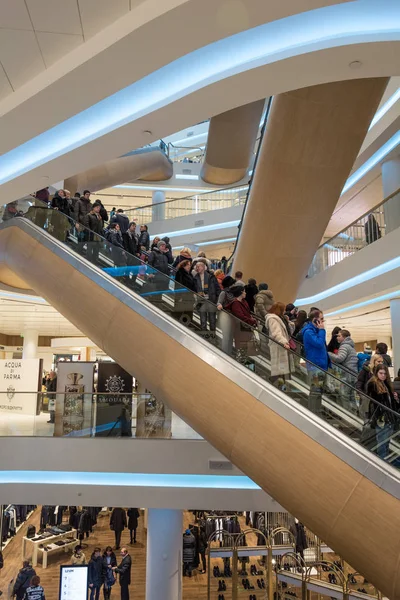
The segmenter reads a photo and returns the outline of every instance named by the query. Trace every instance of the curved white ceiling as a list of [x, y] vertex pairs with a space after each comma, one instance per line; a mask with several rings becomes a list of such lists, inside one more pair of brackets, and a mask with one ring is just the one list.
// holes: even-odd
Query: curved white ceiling
[[[8, 198], [25, 186], [43, 187], [43, 164], [51, 180], [64, 177], [131, 149], [134, 145], [131, 137], [127, 148], [125, 130], [135, 133], [137, 147], [142, 145], [139, 133], [144, 129], [151, 128], [155, 138], [166, 134], [190, 124], [186, 119], [190, 117], [192, 122], [203, 117], [206, 109], [209, 116], [262, 97], [287, 90], [329, 81], [359, 77], [390, 75], [400, 72], [398, 57], [400, 46], [400, 3], [396, 0], [382, 0], [379, 5], [373, 0], [358, 1], [319, 9], [262, 25], [208, 45], [176, 60], [7, 153], [0, 158], [0, 195]], [[362, 60], [363, 66], [357, 70], [349, 70], [349, 60]], [[83, 146], [90, 143], [91, 152], [82, 153]], [[151, 127], [142, 127], [145, 122], [151, 122]], [[235, 82], [235, 94], [229, 92]], [[224, 98], [221, 102], [221, 87]], [[61, 170], [60, 157], [64, 165]]]

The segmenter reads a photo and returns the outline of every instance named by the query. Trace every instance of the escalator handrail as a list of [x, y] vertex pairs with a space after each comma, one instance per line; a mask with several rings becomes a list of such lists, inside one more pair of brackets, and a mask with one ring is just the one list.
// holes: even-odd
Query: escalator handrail
[[[112, 244], [103, 236], [94, 232], [82, 224], [77, 222], [73, 219], [63, 213], [48, 206], [46, 202], [41, 201], [34, 198], [35, 202], [39, 202], [40, 206], [30, 206], [30, 209], [37, 209], [41, 210], [45, 209], [54, 214], [60, 215], [69, 221], [68, 229], [77, 225], [87, 231], [89, 235], [89, 240], [85, 241], [90, 243], [90, 236], [98, 238], [108, 247], [117, 249], [138, 263], [141, 263], [137, 266], [143, 266], [152, 270], [152, 274], [155, 273], [168, 280], [176, 285], [175, 280], [167, 275], [158, 271], [158, 270], [144, 262], [138, 257], [132, 255], [127, 251]], [[304, 358], [301, 354], [293, 350], [285, 348], [285, 346], [268, 335], [258, 330], [256, 326], [254, 327], [247, 325], [250, 331], [257, 331], [258, 335], [264, 337], [268, 343], [276, 344], [293, 356]], [[307, 365], [321, 372], [325, 373], [325, 376], [335, 380], [339, 383], [343, 384], [357, 392], [356, 388], [342, 380], [333, 373], [329, 373], [317, 365], [305, 358]], [[218, 310], [217, 305], [208, 300], [206, 301], [215, 308], [215, 313], [222, 312], [228, 314], [230, 318], [240, 326], [244, 323], [230, 312], [224, 309]], [[399, 420], [400, 414], [380, 403], [366, 394], [362, 394], [370, 399], [373, 403], [387, 411], [394, 414]], [[186, 292], [198, 298], [198, 302], [204, 301], [204, 297], [178, 283], [181, 292]], [[41, 228], [28, 218], [26, 214], [19, 214], [13, 218], [27, 218], [34, 225], [49, 235], [45, 228]]]

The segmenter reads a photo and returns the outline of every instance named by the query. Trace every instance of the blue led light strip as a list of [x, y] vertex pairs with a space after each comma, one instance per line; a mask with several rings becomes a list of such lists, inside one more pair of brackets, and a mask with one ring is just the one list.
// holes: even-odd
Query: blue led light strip
[[88, 472], [40, 471], [14, 471], [0, 471], [0, 484], [41, 484], [64, 485], [103, 485], [112, 486], [179, 488], [219, 489], [260, 490], [261, 488], [246, 476], [227, 476], [176, 474], [148, 474], [142, 473]]
[[371, 0], [360, 0], [354, 2], [324, 7], [261, 25], [241, 32], [198, 49], [172, 62], [21, 145], [4, 154], [0, 159], [0, 185], [11, 180], [92, 141], [216, 82], [234, 75], [294, 56], [337, 46], [387, 41], [398, 41], [400, 37], [400, 13], [397, 0], [382, 0], [378, 3]]

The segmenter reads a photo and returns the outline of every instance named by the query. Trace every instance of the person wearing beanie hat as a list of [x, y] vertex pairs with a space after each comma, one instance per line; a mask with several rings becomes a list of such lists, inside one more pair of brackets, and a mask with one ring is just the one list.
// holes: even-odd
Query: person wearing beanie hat
[[[169, 272], [168, 259], [166, 253], [166, 245], [165, 241], [161, 240], [156, 245], [149, 254], [148, 260], [148, 264], [159, 272], [165, 275], [169, 276]], [[154, 277], [159, 279], [160, 286], [163, 285], [164, 287], [160, 289], [165, 289], [166, 283], [165, 278], [160, 276], [158, 273]]]
[[228, 275], [222, 280], [222, 290], [219, 295], [217, 305], [218, 310], [222, 310], [224, 307], [232, 302], [234, 298], [230, 290], [231, 290], [232, 286], [236, 283], [234, 278]]
[[286, 305], [285, 314], [288, 318], [291, 321], [295, 321], [297, 316], [297, 309], [294, 304], [290, 303]]
[[251, 329], [257, 326], [257, 321], [252, 315], [246, 299], [245, 300], [246, 294], [244, 285], [240, 285], [236, 284], [229, 289], [234, 297], [233, 301], [225, 308], [229, 311], [239, 320], [249, 326], [248, 328], [235, 321], [233, 325], [236, 355], [237, 360], [242, 364], [246, 364], [248, 353], [249, 344], [253, 341], [253, 333]]

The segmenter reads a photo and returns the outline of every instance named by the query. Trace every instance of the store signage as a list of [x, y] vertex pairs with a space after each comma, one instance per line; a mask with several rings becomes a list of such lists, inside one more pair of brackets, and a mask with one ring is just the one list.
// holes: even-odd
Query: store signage
[[35, 416], [37, 411], [39, 397], [37, 393], [21, 393], [24, 392], [38, 392], [40, 388], [41, 359], [7, 359], [5, 360], [0, 360], [0, 412], [5, 413], [14, 413]]
[[100, 362], [98, 366], [97, 396], [96, 415], [96, 436], [106, 436], [111, 437], [131, 435], [132, 403], [133, 380], [132, 376], [116, 363]]
[[57, 390], [55, 410], [55, 436], [78, 435], [85, 435], [85, 431], [89, 437], [92, 418], [92, 398], [94, 375], [94, 370], [95, 362], [59, 362], [57, 366]]
[[87, 600], [88, 596], [88, 566], [84, 565], [74, 566], [69, 565], [60, 567], [60, 579], [59, 600]]

